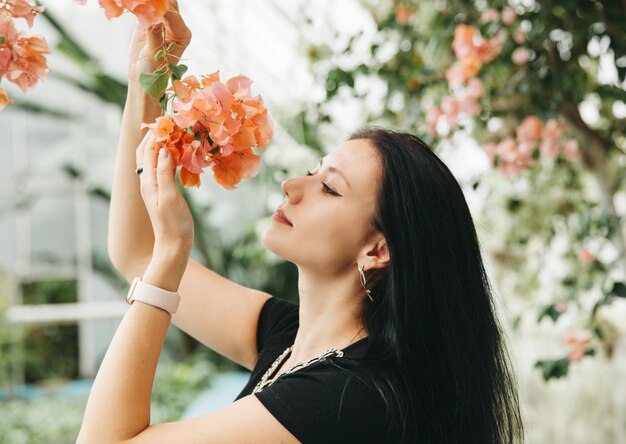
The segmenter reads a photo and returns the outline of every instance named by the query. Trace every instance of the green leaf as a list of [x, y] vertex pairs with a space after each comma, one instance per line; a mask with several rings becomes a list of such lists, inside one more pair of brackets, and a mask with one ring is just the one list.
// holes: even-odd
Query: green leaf
[[215, 154], [219, 152], [220, 151], [220, 147], [217, 147], [209, 151], [211, 154]]
[[140, 84], [143, 90], [149, 95], [154, 98], [159, 98], [167, 86], [168, 80], [168, 76], [166, 70], [159, 70], [152, 73], [141, 73], [139, 78]]
[[167, 112], [167, 103], [169, 99], [169, 96], [166, 94], [164, 94], [160, 97], [159, 102], [159, 103], [161, 107], [164, 112]]
[[188, 68], [186, 65], [182, 64], [177, 66], [170, 63], [168, 67], [172, 73], [172, 78], [175, 80], [180, 80], [187, 70]]
[[0, 44], [4, 44], [5, 41], [5, 37], [4, 36], [0, 36]]
[[157, 61], [161, 58], [165, 56], [165, 51], [162, 49], [158, 51], [157, 52], [154, 57], [154, 60]]
[[539, 315], [537, 322], [541, 321], [545, 316], [547, 316], [551, 318], [553, 322], [557, 321], [561, 314], [561, 312], [560, 311], [556, 309], [555, 304], [549, 304], [541, 309]]
[[569, 367], [569, 359], [566, 357], [561, 359], [553, 360], [540, 360], [536, 362], [534, 367], [542, 369], [542, 375], [545, 382], [553, 378], [560, 378], [567, 375]]
[[624, 283], [620, 282], [615, 282], [612, 289], [611, 288], [610, 294], [614, 295], [618, 297], [626, 298], [626, 286]]
[[166, 51], [166, 52], [170, 52], [174, 49], [175, 45], [175, 42], [172, 42], [167, 46]]

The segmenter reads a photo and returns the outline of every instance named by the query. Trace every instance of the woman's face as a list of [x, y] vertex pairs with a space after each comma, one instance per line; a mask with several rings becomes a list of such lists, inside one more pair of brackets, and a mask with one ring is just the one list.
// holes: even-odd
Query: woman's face
[[263, 232], [261, 239], [264, 245], [276, 254], [300, 266], [311, 267], [324, 273], [340, 273], [347, 268], [353, 268], [364, 247], [376, 232], [369, 223], [375, 211], [377, 189], [381, 173], [380, 161], [374, 147], [365, 139], [356, 139], [344, 143], [324, 157], [310, 170], [311, 175], [284, 180], [281, 187], [286, 199], [280, 206], [290, 224], [281, 223], [273, 217], [270, 227]]

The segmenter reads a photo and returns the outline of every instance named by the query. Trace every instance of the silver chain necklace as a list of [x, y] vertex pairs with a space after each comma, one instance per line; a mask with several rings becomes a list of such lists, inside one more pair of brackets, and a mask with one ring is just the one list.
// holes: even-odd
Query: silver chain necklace
[[316, 357], [304, 362], [299, 362], [287, 370], [282, 371], [272, 379], [268, 380], [269, 377], [279, 365], [281, 365], [286, 355], [291, 352], [293, 345], [289, 347], [279, 356], [265, 373], [255, 387], [252, 393], [257, 393], [261, 391], [266, 387], [272, 384], [278, 378], [284, 374], [288, 374], [305, 367], [313, 363], [334, 355], [338, 357], [343, 357], [344, 355], [343, 351], [333, 348], [328, 349]]

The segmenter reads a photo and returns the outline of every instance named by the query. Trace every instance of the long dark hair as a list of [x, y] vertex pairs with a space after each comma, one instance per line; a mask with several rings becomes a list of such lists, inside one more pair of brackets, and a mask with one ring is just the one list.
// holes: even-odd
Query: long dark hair
[[454, 443], [510, 443], [523, 441], [523, 428], [516, 385], [505, 343], [504, 335], [496, 316], [492, 292], [484, 267], [473, 221], [461, 188], [452, 173], [427, 144], [414, 135], [370, 127], [352, 134], [349, 139], [366, 139], [374, 146], [382, 162], [382, 178], [378, 189], [377, 208], [371, 225], [385, 236], [391, 256], [390, 266], [366, 274], [374, 301], [363, 306], [362, 321], [368, 332], [369, 356], [373, 363], [385, 363], [385, 370], [375, 377], [376, 387], [387, 403], [389, 433], [397, 436], [392, 442]]

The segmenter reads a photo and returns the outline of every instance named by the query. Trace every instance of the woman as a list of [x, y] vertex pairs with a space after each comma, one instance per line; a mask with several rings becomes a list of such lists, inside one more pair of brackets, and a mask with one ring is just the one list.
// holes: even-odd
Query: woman
[[[275, 442], [359, 442], [498, 443], [522, 441], [522, 427], [515, 384], [492, 301], [471, 216], [459, 186], [449, 170], [423, 142], [414, 136], [382, 130], [361, 131], [324, 157], [310, 174], [282, 182], [285, 198], [261, 240], [267, 248], [298, 266], [298, 305], [227, 280], [189, 258], [193, 237], [193, 226], [188, 207], [176, 188], [170, 158], [152, 156], [153, 137], [148, 133], [144, 138], [136, 128], [159, 115], [159, 105], [138, 90], [138, 73], [154, 69], [151, 55], [161, 44], [158, 29], [135, 33], [130, 55], [128, 100], [124, 112], [110, 211], [109, 252], [115, 267], [130, 281], [139, 275], [147, 285], [181, 295], [176, 314], [148, 303], [132, 303], [118, 330], [98, 373], [87, 406], [78, 442], [186, 443]], [[200, 417], [172, 423], [150, 425], [150, 395], [157, 361], [170, 321], [219, 353], [252, 371], [250, 381], [231, 405]], [[191, 37], [174, 0], [166, 17], [167, 39], [177, 43], [175, 57], [180, 57]], [[135, 175], [136, 166], [143, 166], [143, 174]]]

